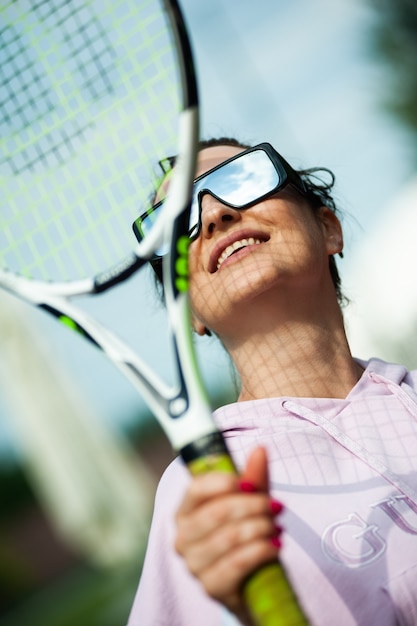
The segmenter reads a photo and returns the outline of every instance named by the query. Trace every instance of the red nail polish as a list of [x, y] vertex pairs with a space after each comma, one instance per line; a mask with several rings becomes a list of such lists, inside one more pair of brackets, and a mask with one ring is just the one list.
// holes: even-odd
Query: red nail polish
[[249, 493], [253, 493], [257, 491], [257, 489], [255, 485], [249, 481], [244, 480], [240, 480], [242, 481], [239, 481], [239, 487], [242, 492]]
[[282, 546], [282, 544], [280, 538], [276, 536], [272, 536], [270, 542], [271, 540], [272, 545], [276, 548], [280, 549]]
[[282, 512], [282, 511], [284, 507], [282, 503], [276, 500], [272, 499], [270, 501], [270, 509], [273, 514], [276, 515]]

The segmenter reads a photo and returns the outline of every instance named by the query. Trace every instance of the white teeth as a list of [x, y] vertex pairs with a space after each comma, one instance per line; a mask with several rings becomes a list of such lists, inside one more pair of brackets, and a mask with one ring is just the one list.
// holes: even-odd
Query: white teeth
[[233, 242], [231, 245], [227, 246], [220, 256], [217, 262], [217, 269], [219, 269], [223, 262], [229, 257], [238, 249], [252, 245], [257, 245], [261, 243], [261, 240], [250, 237]]

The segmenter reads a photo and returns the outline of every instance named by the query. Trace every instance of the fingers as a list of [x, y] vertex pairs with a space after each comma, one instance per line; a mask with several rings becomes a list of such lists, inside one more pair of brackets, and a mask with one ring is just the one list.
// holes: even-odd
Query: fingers
[[180, 507], [177, 514], [186, 515], [192, 512], [205, 502], [209, 501], [215, 497], [220, 497], [237, 490], [238, 483], [238, 479], [235, 475], [226, 473], [215, 472], [196, 476], [192, 480]]
[[189, 541], [203, 537], [217, 529], [221, 528], [228, 523], [238, 522], [245, 518], [260, 516], [264, 515], [268, 517], [272, 514], [270, 500], [268, 494], [255, 492], [249, 495], [240, 490], [238, 479], [228, 480], [224, 475], [212, 475], [200, 476], [194, 480], [188, 492], [184, 501], [177, 514], [177, 523], [179, 527], [179, 533], [184, 535]]
[[243, 582], [251, 574], [265, 564], [276, 561], [277, 557], [277, 549], [270, 541], [259, 538], [239, 544], [232, 549], [227, 550], [223, 555], [216, 559], [209, 565], [192, 573], [197, 576], [207, 593], [213, 598], [223, 603], [230, 608], [236, 606], [242, 602], [241, 591]]
[[240, 476], [217, 473], [202, 475], [193, 478], [176, 516], [177, 526], [176, 550], [185, 558], [189, 569], [200, 581], [210, 596], [222, 602], [236, 613], [236, 607], [242, 603], [241, 590], [243, 581], [263, 564], [276, 560], [280, 542], [281, 529], [276, 525], [276, 517], [282, 509], [282, 504], [269, 498], [268, 491], [268, 479], [267, 458], [264, 450], [258, 447], [250, 456], [244, 470]]
[[193, 573], [212, 564], [217, 559], [241, 545], [259, 539], [267, 539], [277, 534], [272, 507], [269, 497], [265, 494], [255, 493], [250, 495], [236, 491], [215, 498], [207, 502], [190, 513], [183, 515], [179, 512], [177, 516], [177, 532], [176, 549], [181, 555], [186, 556], [188, 564]]
[[264, 448], [259, 447], [254, 449], [249, 456], [244, 470], [242, 473], [240, 478], [242, 482], [246, 482], [253, 485], [259, 491], [269, 492], [269, 478], [267, 458], [266, 452]]
[[211, 473], [195, 477], [190, 486], [178, 512], [180, 514], [186, 514], [192, 511], [205, 502], [215, 497], [228, 494], [234, 491], [259, 492], [268, 492], [268, 470], [266, 453], [263, 448], [256, 448], [251, 452], [244, 470], [241, 474], [239, 478], [232, 474], [222, 473]]

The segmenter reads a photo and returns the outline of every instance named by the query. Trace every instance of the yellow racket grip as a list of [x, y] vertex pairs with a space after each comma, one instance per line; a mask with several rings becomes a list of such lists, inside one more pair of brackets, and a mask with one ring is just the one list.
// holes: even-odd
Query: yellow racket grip
[[[255, 626], [308, 626], [309, 623], [298, 601], [281, 564], [278, 561], [264, 566], [248, 578], [244, 585], [243, 593], [246, 604]], [[236, 469], [230, 456], [225, 448], [221, 444], [213, 448], [209, 449], [205, 455], [185, 459], [190, 473], [194, 475], [215, 471], [231, 473], [236, 473]]]
[[256, 626], [307, 626], [309, 623], [300, 605], [279, 561], [264, 566], [253, 574], [245, 583], [243, 593], [249, 611]]

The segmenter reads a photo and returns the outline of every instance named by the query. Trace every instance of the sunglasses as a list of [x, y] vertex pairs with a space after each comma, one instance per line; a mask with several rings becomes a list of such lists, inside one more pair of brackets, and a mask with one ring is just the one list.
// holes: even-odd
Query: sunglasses
[[[195, 179], [190, 213], [188, 235], [192, 241], [200, 235], [201, 227], [202, 199], [205, 194], [209, 194], [223, 204], [234, 209], [243, 210], [275, 194], [288, 185], [294, 186], [302, 195], [306, 195], [307, 191], [304, 183], [300, 177], [278, 152], [269, 143], [261, 143], [242, 152], [227, 160]], [[159, 215], [163, 200], [153, 206], [134, 221], [133, 228], [136, 237], [140, 243], [148, 234]], [[159, 258], [167, 254], [162, 250], [158, 250], [154, 258]]]

